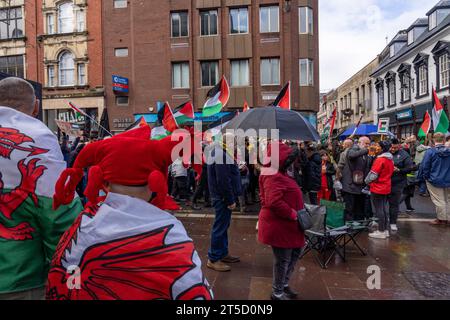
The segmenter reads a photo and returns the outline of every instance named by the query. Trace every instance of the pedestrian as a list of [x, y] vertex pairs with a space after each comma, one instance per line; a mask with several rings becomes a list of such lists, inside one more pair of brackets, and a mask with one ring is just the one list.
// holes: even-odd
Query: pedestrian
[[378, 230], [369, 234], [369, 238], [382, 239], [386, 239], [390, 236], [389, 229], [389, 219], [390, 219], [388, 207], [388, 198], [391, 192], [392, 182], [392, 177], [394, 170], [393, 156], [390, 152], [391, 147], [391, 143], [387, 141], [380, 141], [378, 144], [377, 158], [375, 159], [370, 172], [366, 178], [365, 183], [370, 186], [371, 200], [373, 211], [378, 220]]
[[313, 143], [306, 143], [306, 162], [302, 168], [303, 178], [303, 189], [309, 196], [310, 203], [313, 205], [319, 205], [318, 194], [321, 189], [322, 165], [322, 160], [320, 155], [317, 150], [317, 146]]
[[196, 189], [192, 199], [192, 208], [195, 210], [201, 210], [201, 209], [198, 205], [198, 201], [200, 198], [204, 198], [205, 208], [210, 208], [211, 206], [210, 201], [210, 197], [208, 185], [208, 181], [207, 166], [205, 162], [203, 165], [202, 163], [202, 172], [198, 180]]
[[320, 204], [321, 200], [334, 201], [336, 200], [336, 195], [333, 189], [334, 181], [336, 173], [335, 165], [331, 161], [330, 157], [326, 151], [322, 150], [320, 153], [322, 160], [321, 183], [321, 189], [318, 194], [318, 203]]
[[[421, 164], [427, 151], [431, 148], [430, 146], [426, 145], [424, 140], [423, 139], [419, 145], [418, 145], [416, 149], [416, 153], [414, 161], [417, 167], [420, 167]], [[423, 197], [429, 197], [429, 195], [425, 181], [419, 181], [417, 178], [417, 173], [416, 175], [416, 180], [418, 185], [419, 191], [419, 195]]]
[[[63, 173], [58, 181], [55, 195], [58, 205], [71, 200], [67, 196], [78, 182], [84, 169], [90, 167], [88, 185], [86, 192], [89, 203], [68, 232], [62, 237], [52, 263], [48, 278], [47, 299], [52, 300], [175, 300], [212, 299], [212, 293], [201, 269], [201, 261], [193, 243], [181, 222], [165, 211], [167, 196], [166, 172], [171, 161], [172, 149], [178, 143], [169, 137], [160, 141], [149, 141], [150, 130], [145, 128], [134, 129], [142, 133], [142, 138], [120, 136], [90, 144], [83, 149], [72, 168]], [[79, 275], [78, 287], [68, 285], [71, 275], [74, 271], [73, 266], [77, 266]], [[99, 197], [100, 190], [106, 191], [106, 197]]]
[[183, 163], [181, 158], [178, 158], [172, 163], [171, 168], [171, 175], [173, 178], [173, 186], [172, 195], [176, 201], [188, 201], [188, 170]]
[[271, 246], [274, 255], [273, 274], [273, 292], [271, 298], [273, 300], [284, 300], [295, 299], [298, 295], [289, 287], [289, 282], [305, 245], [305, 237], [303, 232], [299, 228], [297, 218], [297, 212], [304, 208], [302, 193], [295, 180], [292, 173], [290, 177], [287, 172], [293, 172], [292, 164], [298, 159], [298, 149], [294, 150], [283, 144], [278, 142], [272, 142], [268, 152], [269, 156], [275, 147], [279, 148], [279, 171], [275, 174], [264, 174], [268, 168], [263, 168], [260, 180], [261, 208], [258, 234], [258, 238], [261, 243]]
[[425, 181], [431, 197], [431, 199], [436, 207], [437, 219], [430, 224], [435, 225], [448, 225], [450, 220], [450, 148], [448, 148], [444, 145], [445, 139], [445, 135], [441, 133], [435, 133], [434, 135], [435, 147], [427, 151], [419, 169], [418, 180], [421, 181]]
[[342, 147], [343, 149], [339, 157], [337, 172], [337, 179], [340, 180], [342, 179], [342, 173], [344, 169], [347, 159], [347, 155], [348, 151], [352, 148], [354, 144], [352, 140], [351, 139], [347, 139], [343, 142]]
[[407, 175], [414, 171], [415, 166], [409, 153], [402, 149], [400, 143], [398, 139], [395, 138], [391, 140], [392, 146], [390, 151], [393, 156], [394, 166], [394, 173], [392, 177], [392, 184], [391, 193], [389, 197], [390, 226], [392, 231], [398, 231], [397, 221], [400, 210], [400, 205], [404, 199], [404, 191], [408, 184], [407, 179], [408, 181]]
[[242, 194], [239, 198], [239, 205], [240, 213], [243, 214], [247, 211], [248, 195], [248, 187], [250, 182], [249, 179], [249, 171], [247, 163], [244, 161], [240, 161], [238, 165], [239, 167], [240, 175], [242, 190]]
[[207, 267], [218, 272], [226, 272], [231, 270], [230, 264], [236, 263], [240, 262], [240, 258], [229, 254], [229, 249], [228, 230], [230, 226], [232, 212], [237, 206], [238, 197], [242, 194], [239, 169], [234, 156], [234, 150], [230, 149], [226, 142], [235, 138], [230, 135], [224, 135], [222, 141], [217, 141], [207, 148], [207, 163], [208, 181], [210, 194], [215, 213], [215, 217], [211, 233], [211, 242], [208, 254], [208, 259]]
[[62, 234], [68, 229], [82, 209], [80, 198], [76, 198], [54, 212], [52, 199], [55, 184], [61, 172], [67, 168], [57, 138], [42, 122], [35, 118], [39, 112], [39, 102], [36, 98], [34, 89], [29, 83], [22, 79], [12, 77], [0, 81], [0, 300], [42, 300], [45, 296], [45, 286], [49, 264]]
[[369, 149], [371, 142], [368, 137], [361, 137], [359, 140], [358, 145], [353, 146], [347, 153], [344, 167], [342, 171], [342, 182], [343, 190], [342, 194], [345, 205], [345, 218], [347, 221], [352, 220], [362, 220], [369, 217], [369, 214], [365, 210], [367, 194], [362, 193], [366, 186], [364, 180], [371, 168], [371, 159], [369, 156]]

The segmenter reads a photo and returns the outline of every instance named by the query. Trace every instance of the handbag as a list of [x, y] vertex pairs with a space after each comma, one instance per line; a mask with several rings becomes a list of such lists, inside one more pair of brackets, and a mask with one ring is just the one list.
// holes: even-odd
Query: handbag
[[304, 232], [311, 229], [313, 227], [313, 223], [311, 214], [305, 209], [304, 209], [297, 212], [298, 221], [299, 229], [303, 232]]

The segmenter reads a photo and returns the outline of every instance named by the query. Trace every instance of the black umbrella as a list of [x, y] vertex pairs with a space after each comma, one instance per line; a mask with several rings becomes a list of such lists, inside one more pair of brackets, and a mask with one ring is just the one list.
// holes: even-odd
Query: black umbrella
[[223, 133], [227, 130], [234, 130], [241, 129], [245, 131], [251, 129], [259, 130], [264, 129], [268, 130], [267, 134], [270, 138], [271, 129], [279, 129], [279, 139], [288, 140], [315, 141], [319, 141], [320, 137], [317, 131], [310, 122], [297, 112], [276, 107], [266, 107], [264, 108], [254, 108], [246, 112], [241, 114], [231, 121], [223, 128]]

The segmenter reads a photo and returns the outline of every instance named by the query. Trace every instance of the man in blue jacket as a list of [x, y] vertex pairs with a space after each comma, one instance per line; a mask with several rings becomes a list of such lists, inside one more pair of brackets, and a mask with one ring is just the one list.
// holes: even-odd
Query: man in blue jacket
[[207, 166], [208, 182], [211, 199], [215, 212], [215, 219], [211, 234], [211, 243], [208, 255], [209, 260], [206, 267], [219, 272], [226, 272], [231, 270], [231, 267], [227, 264], [240, 262], [240, 258], [231, 256], [228, 251], [228, 229], [230, 225], [232, 212], [236, 207], [236, 203], [238, 198], [241, 194], [240, 172], [234, 156], [234, 150], [227, 149], [224, 137], [224, 142], [217, 142], [213, 144], [206, 150], [207, 158]]
[[450, 148], [445, 147], [445, 135], [441, 133], [437, 133], [434, 135], [435, 147], [427, 151], [421, 164], [418, 176], [419, 181], [426, 181], [431, 198], [436, 207], [437, 219], [430, 224], [435, 225], [450, 225]]

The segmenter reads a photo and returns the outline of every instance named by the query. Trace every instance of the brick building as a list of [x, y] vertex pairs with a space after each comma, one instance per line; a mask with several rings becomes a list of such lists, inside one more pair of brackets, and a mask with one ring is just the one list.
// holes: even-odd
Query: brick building
[[[112, 131], [121, 131], [134, 120], [134, 114], [157, 113], [158, 102], [169, 101], [173, 107], [191, 99], [198, 112], [203, 107], [207, 91], [225, 74], [231, 86], [231, 97], [227, 107], [229, 110], [242, 108], [245, 99], [252, 106], [265, 106], [272, 102], [287, 80], [292, 82], [292, 99], [293, 109], [300, 111], [314, 120], [319, 103], [318, 4], [318, 0], [182, 0], [150, 1], [103, 0], [104, 68], [106, 102]], [[113, 92], [113, 75], [129, 79], [129, 92]]]

